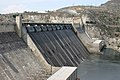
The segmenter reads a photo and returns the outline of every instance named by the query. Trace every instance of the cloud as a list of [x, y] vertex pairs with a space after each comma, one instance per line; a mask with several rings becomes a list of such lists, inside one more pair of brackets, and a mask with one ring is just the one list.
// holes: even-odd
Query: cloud
[[21, 5], [11, 5], [7, 7], [2, 10], [2, 13], [10, 13], [21, 12], [25, 11], [26, 7], [25, 9], [25, 6]]

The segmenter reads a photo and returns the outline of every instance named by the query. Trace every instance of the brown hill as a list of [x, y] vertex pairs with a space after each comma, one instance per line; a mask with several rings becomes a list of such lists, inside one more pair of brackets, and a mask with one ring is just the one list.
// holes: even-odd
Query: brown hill
[[109, 8], [107, 9], [114, 12], [115, 12], [119, 14], [120, 12], [120, 0], [111, 0], [107, 2], [106, 3], [101, 5], [103, 7]]

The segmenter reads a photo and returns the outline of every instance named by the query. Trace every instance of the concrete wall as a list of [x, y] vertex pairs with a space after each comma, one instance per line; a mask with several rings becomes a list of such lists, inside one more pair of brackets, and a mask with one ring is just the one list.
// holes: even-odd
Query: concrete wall
[[[77, 30], [77, 27], [79, 27], [79, 24], [73, 24], [73, 29], [75, 33], [75, 32], [79, 39], [80, 39], [89, 51], [90, 53], [100, 53], [101, 49], [106, 45], [104, 40], [99, 40], [99, 38], [91, 38], [91, 37], [89, 37], [89, 35], [86, 34], [87, 31], [80, 33], [79, 30]], [[86, 38], [84, 39], [84, 37], [89, 37], [90, 39], [87, 40]], [[100, 41], [99, 43], [96, 43], [97, 40]], [[86, 35], [84, 35], [84, 37], [83, 36], [81, 36], [82, 34], [86, 34]], [[80, 26], [80, 28], [83, 28]], [[86, 30], [88, 29], [86, 28]], [[86, 40], [85, 39], [86, 39]]]
[[59, 69], [61, 68], [57, 67], [54, 67], [48, 64], [42, 55], [42, 54], [34, 43], [31, 38], [27, 32], [25, 27], [23, 27], [22, 30], [22, 37], [23, 39], [27, 44], [33, 52], [34, 54], [41, 64], [43, 68], [45, 68], [47, 70], [48, 74], [52, 74], [58, 70]]
[[53, 67], [46, 62], [46, 61], [37, 47], [34, 43], [29, 35], [26, 30], [25, 26], [22, 25], [22, 22], [21, 15], [20, 15], [16, 17], [16, 26], [15, 30], [19, 37], [20, 37], [25, 41], [32, 51], [33, 53], [40, 62], [43, 68], [47, 70], [49, 74], [51, 74], [55, 72], [60, 68], [58, 67]]
[[95, 40], [97, 41], [93, 42], [93, 46], [99, 51], [101, 51], [101, 50], [105, 45], [105, 41], [103, 40]]
[[21, 38], [22, 36], [21, 37], [22, 32], [21, 34], [22, 26], [22, 20], [21, 15], [17, 16], [16, 17], [16, 23], [17, 27], [15, 27], [15, 30], [19, 37]]
[[[66, 79], [69, 80], [77, 80], [77, 69]], [[79, 78], [78, 77], [78, 79], [79, 79]]]
[[0, 32], [15, 32], [15, 29], [14, 29], [16, 25], [11, 23], [0, 23]]
[[77, 67], [71, 67], [63, 66], [63, 67], [51, 76], [46, 80], [77, 80]]

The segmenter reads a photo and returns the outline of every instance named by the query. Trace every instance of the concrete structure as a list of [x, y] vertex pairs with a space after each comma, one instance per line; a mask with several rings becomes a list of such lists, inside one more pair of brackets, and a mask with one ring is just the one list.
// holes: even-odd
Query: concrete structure
[[16, 22], [17, 26], [15, 28], [16, 32], [21, 39], [22, 35], [22, 19], [21, 15], [17, 16], [16, 17]]
[[44, 67], [47, 71], [48, 74], [51, 74], [55, 72], [59, 69], [60, 69], [60, 67], [56, 67], [52, 66], [46, 62], [46, 61], [41, 52], [41, 50], [40, 52], [37, 46], [30, 36], [27, 32], [26, 28], [24, 25], [22, 28], [22, 38], [27, 44], [32, 51], [35, 56], [39, 61], [42, 67]]
[[[0, 33], [0, 61], [0, 71], [1, 71], [0, 75], [0, 79], [7, 80], [21, 80], [19, 79], [26, 80], [35, 80], [40, 79], [45, 80], [50, 76], [46, 74], [52, 74], [57, 71], [60, 67], [65, 66], [79, 66], [82, 61], [89, 55], [89, 52], [85, 47], [81, 41], [75, 34], [73, 30], [73, 28], [71, 24], [62, 24], [38, 23], [22, 23], [21, 18], [21, 16], [17, 16], [16, 19], [16, 24], [18, 25], [14, 25], [11, 29], [11, 31], [12, 33], [5, 31], [8, 33]], [[68, 70], [67, 75], [62, 77], [69, 79], [74, 78], [75, 80], [77, 74], [75, 70], [75, 73], [73, 68], [72, 70]], [[27, 45], [23, 42], [25, 41], [27, 44]], [[26, 25], [30, 25], [29, 27]], [[21, 40], [23, 39], [24, 41]], [[16, 34], [17, 32], [17, 36]]]
[[46, 80], [77, 80], [77, 67], [63, 67], [55, 73], [50, 77]]
[[43, 67], [47, 70], [48, 74], [52, 74], [52, 73], [56, 72], [57, 69], [58, 71], [59, 67], [55, 67], [48, 64], [45, 59], [41, 54], [42, 54], [41, 51], [39, 51], [38, 47], [37, 47], [29, 35], [30, 34], [25, 34], [28, 36], [23, 38], [26, 39], [27, 39], [27, 44], [33, 52], [33, 53], [39, 61], [42, 66]]
[[16, 26], [15, 30], [19, 37], [21, 37], [27, 44], [32, 51], [33, 53], [39, 61], [40, 62], [42, 67], [44, 67], [47, 71], [48, 74], [51, 74], [55, 72], [59, 69], [59, 67], [55, 67], [48, 64], [45, 59], [41, 54], [41, 53], [31, 38], [27, 32], [26, 27], [27, 26], [24, 26], [22, 22], [21, 15], [17, 16], [16, 15], [16, 20], [17, 28]]
[[0, 32], [15, 32], [15, 29], [13, 29], [17, 26], [13, 23], [0, 23]]
[[105, 46], [105, 42], [102, 40], [97, 40], [93, 42], [93, 45], [97, 51], [101, 51], [101, 49]]
[[[44, 58], [47, 62], [49, 64], [52, 66], [58, 67], [65, 66], [79, 66], [80, 64], [89, 54], [88, 50], [87, 50], [83, 44], [78, 38], [72, 30], [72, 25], [70, 24], [57, 24], [53, 23], [55, 24], [49, 23], [51, 24], [46, 23], [42, 24], [44, 23], [25, 23], [22, 25], [26, 26], [28, 34], [29, 34], [30, 37], [37, 47], [41, 53], [42, 54], [38, 54], [40, 55], [44, 57]], [[28, 24], [31, 26], [27, 26]]]
[[[92, 38], [87, 34], [87, 30], [80, 26], [79, 23], [78, 24], [74, 24], [74, 30], [77, 35], [78, 36], [81, 41], [82, 39], [82, 41], [89, 51], [91, 53], [99, 53], [101, 50], [105, 45], [105, 41], [103, 40], [99, 40], [99, 38]], [[85, 26], [84, 25], [84, 27], [85, 27]], [[85, 31], [84, 32], [84, 30], [85, 30]]]
[[14, 32], [2, 32], [4, 33], [0, 33], [0, 80], [46, 80], [49, 76], [46, 70], [45, 69], [34, 55], [33, 53], [23, 40], [19, 38], [19, 36]]
[[90, 21], [90, 17], [89, 19], [88, 14], [83, 14], [85, 15], [81, 15], [83, 16], [81, 17], [84, 25], [87, 25], [86, 21]]

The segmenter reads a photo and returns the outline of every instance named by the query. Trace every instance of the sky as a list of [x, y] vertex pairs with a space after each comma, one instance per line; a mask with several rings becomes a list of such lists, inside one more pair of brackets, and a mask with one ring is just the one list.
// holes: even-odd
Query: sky
[[90, 5], [99, 6], [99, 5], [104, 3], [108, 1], [109, 0], [0, 0], [1, 4], [0, 2], [0, 13], [5, 13], [3, 14], [10, 13], [18, 12], [31, 11], [39, 11], [37, 12], [41, 11], [54, 10], [65, 7], [69, 6], [82, 5]]

